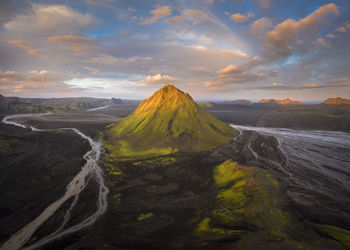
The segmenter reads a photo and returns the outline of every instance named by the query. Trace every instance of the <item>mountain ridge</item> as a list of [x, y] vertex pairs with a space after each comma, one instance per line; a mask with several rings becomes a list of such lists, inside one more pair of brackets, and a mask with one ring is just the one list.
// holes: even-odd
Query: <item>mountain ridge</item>
[[114, 153], [118, 158], [118, 154], [125, 157], [139, 155], [139, 157], [157, 155], [164, 155], [174, 153], [178, 151], [189, 152], [195, 152], [209, 150], [229, 142], [237, 132], [227, 124], [217, 119], [194, 101], [190, 95], [178, 89], [172, 85], [167, 85], [157, 91], [150, 97], [141, 102], [137, 109], [127, 117], [120, 121], [109, 125], [105, 135], [107, 148]]
[[253, 105], [253, 102], [249, 101], [251, 100], [245, 99], [235, 99], [237, 100], [223, 102], [226, 104], [230, 104], [245, 105]]
[[258, 102], [260, 103], [267, 104], [271, 104], [288, 105], [300, 105], [304, 104], [304, 103], [297, 100], [294, 100], [287, 98], [283, 99], [262, 99]]
[[119, 98], [113, 98], [109, 99], [103, 98], [79, 97], [65, 98], [32, 98], [10, 97], [6, 97], [0, 94], [0, 113], [6, 114], [19, 113], [35, 113], [76, 111], [83, 110], [105, 106], [123, 105], [127, 102]]
[[329, 98], [325, 100], [323, 104], [332, 105], [344, 105], [344, 104], [348, 105], [350, 104], [350, 100], [348, 99], [347, 99], [340, 97], [336, 97], [334, 98]]

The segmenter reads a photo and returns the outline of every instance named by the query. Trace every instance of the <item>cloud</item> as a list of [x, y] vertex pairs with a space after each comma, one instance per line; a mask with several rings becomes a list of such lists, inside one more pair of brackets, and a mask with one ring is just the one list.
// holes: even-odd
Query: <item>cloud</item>
[[26, 52], [32, 55], [40, 56], [44, 54], [40, 51], [36, 49], [31, 45], [27, 43], [20, 40], [10, 40], [9, 39], [8, 44], [13, 45], [26, 50]]
[[343, 25], [337, 28], [336, 31], [344, 33], [348, 31], [350, 28], [350, 22], [346, 22], [344, 23], [343, 24]]
[[350, 83], [350, 78], [345, 77], [343, 78], [334, 78], [329, 81], [333, 82], [338, 82], [349, 81]]
[[112, 6], [116, 3], [115, 2], [114, 0], [97, 0], [99, 1], [93, 0], [84, 0], [88, 5], [95, 6], [101, 6], [109, 8], [114, 7]]
[[220, 78], [225, 78], [230, 77], [238, 73], [242, 73], [247, 71], [251, 69], [257, 65], [258, 63], [258, 57], [257, 56], [253, 57], [249, 60], [246, 62], [240, 64], [234, 65], [231, 64], [224, 68], [216, 72], [218, 73]]
[[165, 75], [157, 74], [155, 75], [150, 75], [145, 78], [146, 79], [139, 80], [139, 82], [144, 82], [144, 83], [152, 85], [153, 84], [165, 84], [174, 83], [176, 80], [177, 79], [168, 75]]
[[47, 42], [51, 44], [53, 44], [57, 46], [62, 45], [62, 46], [71, 48], [74, 52], [81, 52], [87, 50], [93, 46], [95, 44], [91, 40], [81, 36], [67, 35], [63, 35], [65, 36], [52, 36], [47, 38]]
[[63, 5], [49, 5], [33, 4], [31, 9], [25, 13], [18, 15], [10, 21], [5, 24], [5, 28], [8, 30], [27, 33], [54, 33], [73, 33], [78, 30], [81, 31], [81, 29], [89, 27], [96, 21], [91, 15], [87, 14], [83, 14], [68, 7]]
[[272, 60], [277, 60], [283, 58], [288, 57], [296, 50], [305, 53], [312, 40], [313, 35], [316, 34], [320, 25], [327, 23], [327, 16], [330, 14], [338, 15], [338, 8], [335, 4], [331, 3], [322, 6], [306, 17], [296, 21], [288, 19], [281, 23], [275, 26], [273, 30], [266, 33], [265, 36], [265, 41], [262, 48], [262, 54], [265, 59]]
[[341, 32], [345, 32], [348, 30], [343, 26], [341, 26], [337, 28], [336, 31]]
[[184, 20], [182, 16], [176, 16], [169, 18], [164, 21], [168, 24], [174, 24], [174, 25], [183, 23]]
[[177, 16], [176, 15], [176, 19], [169, 18], [170, 23], [175, 23], [180, 26], [175, 29], [172, 29], [167, 32], [169, 38], [174, 38], [177, 40], [181, 40], [189, 44], [201, 44], [202, 41], [199, 41], [198, 38], [205, 39], [205, 45], [209, 45], [209, 41], [211, 46], [216, 43], [220, 43], [221, 47], [232, 47], [233, 44], [236, 47], [241, 47], [241, 49], [246, 49], [247, 45], [248, 44], [243, 41], [242, 37], [237, 36], [228, 26], [217, 17], [207, 10], [204, 11], [196, 9], [185, 9], [181, 11], [181, 15]]
[[97, 69], [92, 67], [86, 66], [85, 65], [84, 69], [88, 70], [91, 74], [96, 75], [100, 73], [101, 72]]
[[243, 63], [237, 64], [231, 64], [222, 69], [218, 70], [217, 73], [218, 77], [209, 80], [205, 83], [206, 87], [213, 87], [231, 84], [242, 83], [250, 83], [254, 82], [263, 81], [271, 78], [276, 76], [277, 74], [275, 71], [271, 70], [258, 69], [254, 69], [260, 62], [258, 57], [252, 57], [247, 61]]
[[120, 59], [115, 57], [108, 54], [100, 54], [95, 57], [90, 58], [88, 61], [88, 62], [93, 63], [107, 65], [113, 65], [118, 64], [120, 63]]
[[267, 9], [271, 7], [271, 0], [254, 0], [256, 3], [257, 4], [262, 8], [265, 9]]
[[214, 2], [214, 0], [205, 0], [203, 1], [207, 4], [213, 4]]
[[318, 38], [316, 41], [317, 44], [322, 47], [327, 48], [332, 48], [332, 46], [327, 42], [326, 42], [324, 38]]
[[171, 15], [172, 11], [170, 7], [171, 6], [160, 6], [155, 9], [149, 12], [152, 14], [152, 17], [144, 19], [139, 22], [139, 24], [144, 25], [149, 25], [155, 23], [158, 19], [169, 16]]
[[328, 38], [333, 39], [339, 37], [331, 33], [330, 33], [325, 36]]
[[[223, 27], [223, 25], [217, 18], [210, 16], [205, 12], [195, 9], [186, 9], [182, 11], [182, 17], [187, 20], [192, 21], [192, 24], [196, 25], [203, 22], [208, 22], [216, 24], [222, 27]], [[225, 27], [226, 29], [226, 26]]]
[[58, 93], [67, 93], [74, 92], [74, 89], [72, 89], [63, 82], [71, 78], [71, 77], [62, 73], [58, 72], [53, 72], [45, 70], [40, 71], [31, 71], [26, 73], [11, 71], [0, 72], [0, 90], [3, 94], [8, 95], [18, 94], [23, 96], [24, 95], [31, 95], [45, 94], [54, 95]]
[[0, 3], [0, 26], [8, 22], [12, 18], [16, 11], [15, 5], [14, 5], [13, 1], [9, 0], [2, 0]]
[[[230, 63], [249, 58], [249, 55], [243, 51], [232, 49], [215, 49], [198, 44], [196, 45], [189, 45], [178, 41], [164, 42], [133, 40], [135, 41], [130, 41], [122, 47], [113, 51], [113, 54], [123, 58], [133, 57], [133, 55], [137, 55], [140, 57], [147, 57], [152, 56], [152, 61], [140, 58], [141, 60], [132, 64], [125, 66], [122, 63], [118, 68], [109, 66], [107, 70], [114, 70], [115, 73], [118, 70], [126, 71], [135, 74], [140, 74], [145, 75], [149, 74], [150, 70], [155, 70], [151, 74], [156, 74], [166, 72], [166, 74], [182, 79], [187, 79], [195, 77], [199, 77], [202, 79], [207, 79], [215, 74], [215, 71], [219, 68], [226, 66]], [[207, 69], [198, 74], [198, 71], [192, 70], [199, 67]], [[103, 71], [106, 67], [101, 68], [96, 65], [88, 65]]]
[[220, 37], [220, 42], [222, 43], [226, 42], [228, 44], [234, 44], [237, 46], [241, 45], [244, 49], [245, 43], [233, 32], [232, 32], [230, 28], [223, 22], [215, 16], [208, 12], [209, 13], [196, 9], [185, 9], [180, 13], [184, 20], [191, 22], [192, 26], [186, 28], [185, 31], [198, 32], [208, 37], [216, 38]]
[[151, 58], [153, 57], [144, 57], [136, 56], [125, 58], [118, 58], [108, 54], [98, 54], [98, 55], [87, 60], [88, 63], [100, 64], [103, 65], [122, 66], [127, 66], [138, 63], [143, 62], [148, 62], [153, 59]]
[[19, 82], [23, 83], [25, 82], [30, 83], [34, 83], [43, 84], [54, 81], [55, 80], [63, 80], [67, 79], [65, 76], [60, 73], [56, 72], [51, 72], [46, 70], [43, 70], [39, 71], [31, 71], [27, 73], [22, 73], [14, 71], [10, 71], [0, 72], [0, 81], [5, 82]]
[[254, 14], [253, 13], [249, 13], [245, 15], [246, 14], [237, 13], [230, 15], [230, 19], [236, 23], [240, 23], [245, 22], [250, 18], [254, 16]]
[[129, 12], [135, 12], [138, 11], [134, 8], [132, 7], [130, 7], [126, 10]]
[[307, 83], [304, 83], [300, 84], [287, 84], [289, 85], [283, 84], [273, 84], [269, 85], [247, 86], [242, 87], [242, 89], [249, 90], [290, 90], [309, 89], [315, 89], [330, 88], [345, 87], [350, 86], [350, 83], [329, 84], [315, 84]]
[[255, 36], [259, 36], [263, 35], [266, 31], [268, 29], [272, 27], [273, 27], [272, 22], [269, 18], [265, 17], [263, 17], [259, 19], [250, 24], [250, 34], [254, 35]]
[[197, 24], [204, 21], [213, 21], [209, 16], [208, 14], [202, 11], [194, 9], [186, 9], [182, 11], [182, 17], [188, 20], [193, 21], [193, 24]]

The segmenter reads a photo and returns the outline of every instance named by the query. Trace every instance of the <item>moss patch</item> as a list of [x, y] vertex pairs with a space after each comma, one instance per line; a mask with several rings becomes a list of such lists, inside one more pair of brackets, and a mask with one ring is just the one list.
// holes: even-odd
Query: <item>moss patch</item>
[[276, 180], [265, 170], [253, 167], [242, 166], [235, 162], [228, 160], [215, 167], [213, 171], [213, 178], [215, 182], [215, 187], [218, 191], [214, 208], [210, 212], [210, 216], [202, 217], [196, 225], [194, 231], [197, 236], [205, 233], [216, 234], [233, 234], [243, 236], [250, 232], [254, 232], [259, 231], [264, 239], [276, 241], [293, 241], [288, 232], [292, 223], [291, 215], [283, 209], [283, 197], [279, 186]]
[[321, 233], [339, 242], [343, 245], [348, 249], [350, 249], [350, 231], [335, 226], [329, 225], [319, 225], [319, 227], [318, 228]]
[[214, 174], [213, 174], [216, 185], [221, 186], [226, 186], [227, 184], [236, 180], [241, 180], [246, 177], [248, 173], [247, 169], [239, 169], [238, 164], [235, 162], [229, 161], [225, 161], [225, 162], [221, 164], [214, 169]]
[[148, 213], [146, 214], [142, 213], [138, 216], [137, 220], [140, 221], [142, 221], [148, 219], [153, 216], [153, 213]]
[[174, 157], [167, 155], [163, 156], [159, 156], [148, 159], [142, 159], [132, 162], [132, 165], [137, 166], [145, 166], [149, 165], [156, 166], [168, 166], [178, 161], [180, 157]]
[[134, 145], [126, 140], [121, 140], [114, 143], [105, 145], [105, 148], [108, 149], [110, 159], [111, 158], [121, 160], [126, 158], [127, 159], [143, 159], [161, 155], [168, 155], [177, 152], [177, 149], [170, 147], [163, 148], [149, 147], [138, 146]]
[[245, 231], [243, 230], [232, 230], [215, 227], [212, 227], [210, 224], [210, 219], [209, 217], [205, 217], [198, 223], [195, 229], [195, 234], [201, 235], [206, 234], [224, 234], [222, 235], [229, 234], [237, 234], [242, 233]]
[[8, 148], [17, 144], [18, 143], [17, 136], [15, 134], [9, 133], [3, 130], [0, 130], [0, 146], [2, 146]]
[[[235, 162], [229, 160], [214, 168], [214, 179], [217, 186], [220, 187], [217, 197], [217, 202], [212, 214], [213, 218], [219, 222], [234, 227], [244, 227], [253, 230], [257, 228], [262, 229], [274, 237], [278, 239], [287, 237], [286, 231], [290, 222], [289, 214], [281, 209], [282, 206], [280, 198], [281, 195], [277, 181], [273, 179], [269, 173], [261, 169], [251, 167], [241, 166]], [[227, 188], [220, 188], [229, 184], [231, 185]]]

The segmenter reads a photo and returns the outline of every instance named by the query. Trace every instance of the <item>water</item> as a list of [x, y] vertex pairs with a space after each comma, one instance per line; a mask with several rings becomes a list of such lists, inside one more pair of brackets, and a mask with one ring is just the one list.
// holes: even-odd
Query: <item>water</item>
[[[277, 139], [279, 148], [283, 153], [287, 160], [285, 164], [278, 164], [282, 173], [285, 173], [283, 181], [288, 185], [288, 193], [296, 202], [311, 206], [322, 206], [326, 209], [345, 214], [350, 214], [348, 207], [350, 207], [350, 134], [342, 132], [330, 131], [300, 130], [277, 128], [273, 128], [240, 126], [231, 124], [232, 127], [241, 131], [254, 131], [260, 134], [274, 137]], [[265, 156], [258, 154], [250, 144], [249, 148], [257, 161]]]
[[[102, 146], [101, 142], [95, 141], [91, 138], [75, 128], [65, 128], [73, 131], [90, 143], [91, 150], [89, 151], [83, 156], [86, 162], [79, 172], [66, 187], [66, 191], [64, 195], [42, 211], [42, 213], [31, 222], [11, 236], [10, 239], [3, 244], [0, 249], [13, 250], [22, 248], [23, 249], [35, 249], [64, 236], [76, 232], [93, 224], [94, 224], [98, 217], [102, 215], [107, 210], [107, 195], [109, 191], [104, 182], [102, 170], [97, 163], [100, 157], [102, 150]], [[64, 228], [69, 221], [71, 212], [79, 201], [79, 195], [86, 187], [92, 177], [95, 177], [99, 185], [99, 191], [97, 203], [97, 209], [94, 214], [77, 224], [68, 228]], [[46, 221], [67, 201], [73, 197], [70, 207], [67, 210], [61, 225], [51, 234], [28, 246], [25, 246], [39, 227]], [[33, 127], [21, 124], [10, 120], [17, 118], [30, 117], [34, 115], [30, 114], [28, 115], [13, 115], [5, 117], [2, 121], [3, 123], [35, 131], [44, 131]]]
[[[270, 128], [232, 125], [241, 135], [247, 131], [254, 131], [260, 134], [276, 138], [279, 148], [286, 158], [286, 163], [274, 162], [270, 159], [270, 163], [279, 168], [283, 182], [288, 186], [287, 193], [297, 203], [311, 206], [316, 206], [321, 209], [331, 210], [336, 213], [349, 215], [350, 199], [350, 134], [341, 132], [330, 131], [298, 130], [278, 128]], [[94, 224], [98, 217], [106, 211], [108, 190], [104, 183], [102, 170], [97, 163], [102, 151], [101, 143], [96, 141], [74, 128], [63, 128], [72, 130], [90, 143], [91, 150], [84, 155], [86, 162], [79, 172], [67, 186], [65, 194], [59, 199], [46, 208], [38, 217], [10, 237], [10, 239], [2, 245], [1, 249], [36, 249], [63, 236], [73, 233]], [[92, 177], [96, 178], [99, 184], [98, 207], [94, 214], [77, 224], [68, 228], [65, 227], [70, 220], [71, 212], [79, 201], [79, 194], [88, 184]], [[31, 238], [37, 229], [61, 207], [61, 205], [70, 199], [70, 206], [66, 211], [62, 222], [53, 233], [28, 246], [25, 245]], [[11, 119], [29, 117], [34, 115], [12, 115], [4, 118], [2, 122], [11, 125], [39, 132], [43, 130], [12, 121]], [[254, 142], [247, 146], [258, 162], [263, 163], [261, 159], [268, 160], [265, 156], [254, 150]]]
[[96, 111], [104, 109], [111, 107], [113, 106], [103, 106], [101, 107], [93, 108], [85, 110], [88, 112], [95, 111]]

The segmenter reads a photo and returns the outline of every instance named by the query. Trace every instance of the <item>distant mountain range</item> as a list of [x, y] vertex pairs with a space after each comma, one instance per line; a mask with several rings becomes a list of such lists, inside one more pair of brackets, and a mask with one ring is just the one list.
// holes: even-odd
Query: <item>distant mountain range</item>
[[226, 104], [231, 104], [246, 105], [253, 105], [253, 102], [249, 101], [251, 100], [243, 99], [238, 99], [233, 101], [223, 102]]
[[102, 98], [47, 98], [29, 98], [9, 97], [5, 97], [0, 94], [0, 113], [4, 114], [17, 113], [32, 113], [51, 112], [66, 111], [83, 110], [101, 107], [104, 106], [110, 106], [124, 104], [124, 100], [117, 98], [106, 99]]
[[288, 105], [298, 105], [303, 104], [305, 103], [296, 100], [292, 100], [288, 98], [280, 100], [278, 99], [262, 99], [258, 102], [260, 103], [271, 104]]
[[322, 104], [333, 105], [350, 105], [350, 101], [349, 99], [345, 99], [341, 97], [337, 97], [335, 98], [330, 98], [326, 99], [324, 103]]
[[[0, 114], [23, 113], [59, 112], [76, 111], [96, 108], [104, 106], [110, 106], [126, 104], [139, 104], [139, 101], [129, 100], [117, 98], [113, 98], [109, 99], [103, 98], [78, 97], [74, 98], [30, 98], [10, 97], [6, 97], [0, 94]], [[287, 98], [282, 100], [276, 99], [261, 99], [258, 104], [281, 105], [300, 105], [305, 103]], [[350, 105], [350, 100], [340, 97], [329, 98], [324, 101], [323, 104], [328, 105]], [[223, 104], [229, 104], [247, 106], [254, 105], [256, 104], [246, 99], [238, 99], [236, 100], [223, 102]], [[217, 104], [216, 102], [201, 102], [198, 104], [204, 108], [211, 108]]]

